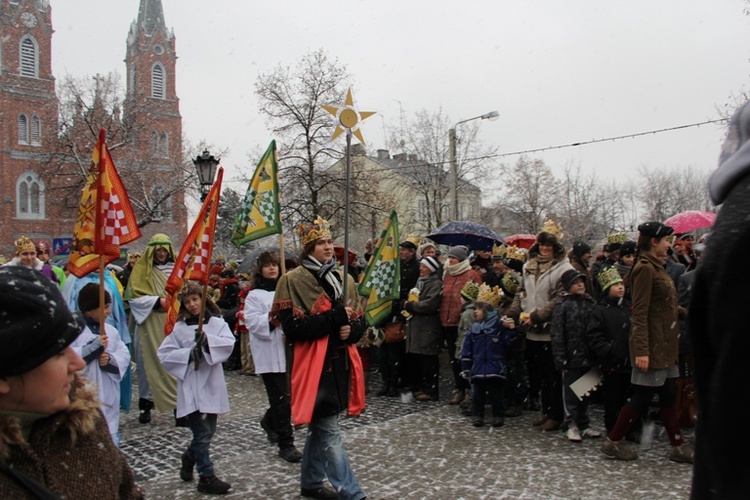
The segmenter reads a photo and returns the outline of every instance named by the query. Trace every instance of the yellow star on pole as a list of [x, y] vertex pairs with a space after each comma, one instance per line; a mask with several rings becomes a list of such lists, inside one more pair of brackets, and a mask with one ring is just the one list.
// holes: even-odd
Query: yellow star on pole
[[360, 143], [365, 144], [360, 128], [360, 123], [376, 113], [375, 111], [357, 111], [354, 105], [351, 89], [348, 89], [347, 96], [343, 107], [336, 107], [323, 104], [322, 108], [338, 119], [338, 124], [330, 140], [333, 141], [347, 129], [351, 130], [352, 134], [356, 136]]

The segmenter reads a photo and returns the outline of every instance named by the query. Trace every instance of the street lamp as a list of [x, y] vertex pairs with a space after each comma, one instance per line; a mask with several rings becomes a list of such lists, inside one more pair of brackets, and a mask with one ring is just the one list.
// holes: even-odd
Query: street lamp
[[449, 131], [450, 166], [451, 174], [451, 198], [452, 220], [460, 220], [458, 206], [458, 183], [456, 143], [456, 129], [458, 125], [471, 121], [479, 119], [483, 119], [495, 120], [500, 116], [496, 110], [491, 112], [468, 119], [457, 122]]
[[204, 202], [213, 183], [217, 165], [219, 164], [220, 159], [215, 158], [205, 149], [201, 155], [196, 157], [193, 161], [197, 171], [200, 186], [201, 198], [201, 202]]

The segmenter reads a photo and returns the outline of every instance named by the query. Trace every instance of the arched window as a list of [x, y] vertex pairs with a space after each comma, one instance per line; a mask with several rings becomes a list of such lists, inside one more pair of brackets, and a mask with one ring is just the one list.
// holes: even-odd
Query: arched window
[[29, 145], [29, 128], [28, 119], [25, 114], [21, 114], [18, 118], [18, 143], [22, 145]]
[[165, 99], [166, 97], [166, 73], [164, 68], [161, 63], [158, 62], [153, 65], [152, 70], [152, 98]]
[[26, 172], [19, 177], [16, 188], [17, 194], [17, 217], [27, 219], [43, 219], [45, 215], [44, 182], [33, 172]]
[[158, 136], [157, 147], [157, 154], [162, 157], [169, 157], [169, 140], [167, 132], [163, 132]]
[[20, 40], [20, 54], [19, 58], [20, 64], [20, 76], [38, 78], [38, 47], [36, 42], [33, 37], [27, 35]]
[[30, 141], [31, 145], [37, 146], [41, 146], [41, 123], [40, 119], [37, 115], [33, 115], [31, 120], [30, 135]]

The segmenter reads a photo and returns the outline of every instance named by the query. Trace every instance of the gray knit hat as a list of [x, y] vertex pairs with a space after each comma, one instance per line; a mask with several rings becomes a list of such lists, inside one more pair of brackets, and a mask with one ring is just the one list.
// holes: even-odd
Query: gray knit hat
[[455, 246], [450, 248], [448, 252], [448, 257], [453, 257], [459, 260], [459, 261], [463, 261], [467, 259], [469, 255], [469, 251], [468, 247], [461, 245]]

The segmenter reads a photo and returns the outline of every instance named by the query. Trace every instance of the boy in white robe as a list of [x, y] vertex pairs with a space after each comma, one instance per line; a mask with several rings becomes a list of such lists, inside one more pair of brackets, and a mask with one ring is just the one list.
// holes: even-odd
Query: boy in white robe
[[86, 363], [83, 373], [85, 378], [96, 385], [98, 397], [102, 404], [100, 408], [106, 419], [113, 442], [118, 446], [120, 441], [119, 429], [120, 383], [129, 366], [131, 357], [126, 345], [122, 341], [117, 329], [112, 325], [105, 323], [105, 333], [100, 332], [100, 321], [104, 321], [111, 311], [111, 295], [105, 290], [105, 305], [102, 310], [99, 301], [100, 288], [98, 283], [89, 283], [82, 288], [77, 299], [79, 309], [83, 315], [87, 326], [71, 346]]
[[180, 293], [181, 307], [177, 322], [171, 334], [165, 338], [157, 352], [159, 359], [166, 370], [177, 378], [177, 418], [186, 417], [194, 437], [182, 457], [181, 479], [190, 482], [193, 478], [193, 468], [197, 465], [199, 476], [197, 491], [204, 493], [222, 494], [227, 492], [231, 485], [217, 478], [209, 454], [209, 445], [216, 430], [217, 414], [229, 412], [229, 402], [222, 364], [231, 355], [235, 340], [218, 307], [207, 297], [203, 325], [198, 328], [202, 297], [202, 285], [196, 282], [187, 282]]

